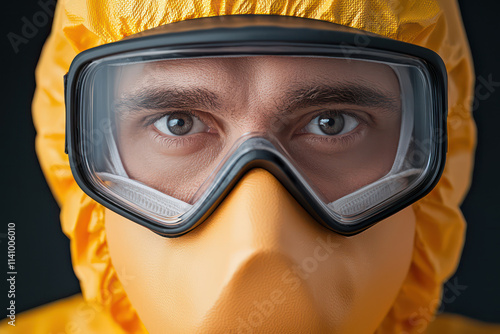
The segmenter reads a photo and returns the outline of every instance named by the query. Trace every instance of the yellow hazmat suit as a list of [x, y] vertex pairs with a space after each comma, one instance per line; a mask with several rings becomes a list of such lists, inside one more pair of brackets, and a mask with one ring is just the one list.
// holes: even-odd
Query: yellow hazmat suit
[[173, 22], [203, 17], [239, 14], [270, 14], [302, 17], [326, 21], [360, 29], [432, 49], [444, 59], [449, 77], [449, 146], [446, 166], [441, 180], [432, 192], [412, 206], [417, 220], [412, 260], [408, 273], [391, 309], [380, 324], [377, 333], [423, 333], [440, 303], [443, 282], [454, 272], [458, 263], [464, 239], [465, 223], [459, 208], [470, 182], [475, 142], [475, 128], [470, 111], [473, 95], [473, 71], [470, 53], [456, 2], [452, 0], [372, 0], [284, 1], [124, 0], [103, 0], [99, 1], [59, 0], [57, 7], [52, 32], [44, 48], [36, 74], [37, 88], [33, 105], [33, 113], [37, 134], [36, 149], [47, 180], [62, 210], [61, 217], [63, 230], [71, 240], [71, 249], [74, 269], [81, 283], [83, 297], [76, 296], [18, 316], [16, 328], [8, 328], [14, 332], [31, 333], [142, 333], [146, 331], [129, 300], [117, 275], [123, 279], [128, 273], [117, 273], [111, 262], [104, 225], [105, 215], [104, 208], [89, 198], [75, 183], [64, 151], [65, 111], [62, 79], [74, 57], [83, 50], [122, 39], [135, 33]]

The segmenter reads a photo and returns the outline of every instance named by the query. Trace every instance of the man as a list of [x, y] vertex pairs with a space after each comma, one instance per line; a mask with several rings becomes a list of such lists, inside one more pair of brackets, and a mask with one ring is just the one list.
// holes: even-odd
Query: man
[[[448, 2], [390, 3], [383, 1], [240, 3], [213, 4], [176, 2], [127, 4], [110, 2], [59, 3], [53, 30], [40, 63], [34, 109], [40, 160], [62, 209], [63, 228], [72, 240], [73, 259], [87, 305], [78, 298], [61, 302], [65, 311], [57, 323], [45, 320], [53, 328], [69, 331], [68, 324], [85, 332], [270, 332], [339, 332], [343, 333], [398, 332], [423, 332], [439, 302], [441, 284], [455, 269], [462, 243], [464, 225], [458, 207], [468, 185], [475, 128], [469, 114], [472, 77], [470, 58], [456, 4]], [[66, 80], [67, 123], [66, 143], [73, 174], [84, 193], [73, 180], [64, 151], [64, 109], [61, 77], [69, 70]], [[83, 53], [69, 66], [77, 52], [126, 38], [124, 42]], [[449, 89], [446, 100], [446, 73], [442, 62], [433, 52], [397, 40], [433, 49], [443, 60], [448, 73]], [[449, 126], [444, 125], [448, 99]]]

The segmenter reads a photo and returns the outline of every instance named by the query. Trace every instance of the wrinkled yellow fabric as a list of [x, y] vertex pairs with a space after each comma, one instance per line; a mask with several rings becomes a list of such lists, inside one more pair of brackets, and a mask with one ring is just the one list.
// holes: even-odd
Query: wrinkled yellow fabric
[[413, 205], [417, 220], [414, 252], [409, 273], [393, 306], [378, 329], [379, 333], [422, 333], [438, 307], [442, 290], [441, 285], [454, 271], [458, 262], [464, 239], [465, 223], [459, 208], [470, 183], [475, 143], [475, 126], [470, 114], [473, 92], [473, 72], [470, 54], [456, 1], [434, 0], [338, 0], [316, 1], [312, 0], [270, 1], [136, 0], [59, 0], [52, 32], [44, 48], [36, 74], [37, 86], [33, 106], [33, 115], [37, 132], [36, 147], [41, 165], [50, 186], [62, 210], [61, 217], [63, 230], [70, 239], [73, 264], [76, 274], [80, 280], [84, 298], [92, 305], [98, 305], [120, 328], [129, 333], [146, 332], [129, 301], [111, 263], [106, 241], [103, 207], [93, 201], [80, 190], [72, 177], [64, 147], [65, 116], [62, 78], [76, 54], [86, 49], [121, 39], [132, 34], [172, 22], [201, 17], [237, 14], [271, 14], [303, 17], [327, 21], [365, 30], [392, 38], [420, 45], [436, 51], [444, 60], [449, 74], [449, 149], [444, 173], [437, 187], [427, 196]]
[[93, 333], [118, 333], [122, 332], [121, 327], [106, 313], [101, 312], [102, 306], [88, 304], [79, 293], [78, 294], [20, 314], [16, 315], [15, 326], [8, 325], [7, 321], [0, 322], [0, 333], [5, 334], [60, 334]]

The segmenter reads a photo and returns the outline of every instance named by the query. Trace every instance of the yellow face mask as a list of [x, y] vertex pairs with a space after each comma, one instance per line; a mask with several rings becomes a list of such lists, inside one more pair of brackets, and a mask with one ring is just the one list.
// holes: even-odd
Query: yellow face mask
[[[142, 332], [144, 324], [150, 332], [181, 331], [219, 332], [226, 329], [244, 333], [276, 330], [306, 332], [337, 331], [372, 332], [422, 331], [438, 304], [442, 282], [454, 271], [462, 244], [464, 224], [458, 207], [468, 185], [474, 141], [474, 128], [469, 112], [472, 73], [467, 46], [456, 5], [450, 3], [405, 1], [396, 5], [383, 1], [333, 1], [328, 3], [302, 2], [251, 3], [237, 2], [221, 5], [202, 2], [187, 5], [183, 2], [89, 2], [67, 1], [58, 4], [53, 33], [44, 51], [37, 74], [38, 86], [34, 104], [34, 117], [38, 133], [38, 153], [49, 182], [62, 208], [63, 229], [72, 240], [73, 261], [86, 300], [99, 304], [116, 323], [128, 332]], [[422, 200], [359, 235], [350, 238], [342, 237], [322, 227], [303, 210], [273, 176], [263, 170], [252, 170], [243, 178], [206, 222], [181, 238], [165, 239], [101, 207], [84, 195], [73, 181], [64, 152], [64, 105], [60, 78], [67, 70], [76, 53], [98, 45], [116, 41], [135, 33], [169, 23], [199, 17], [232, 14], [268, 14], [296, 16], [328, 21], [368, 31], [433, 49], [444, 59], [449, 73], [449, 137], [448, 160], [442, 179], [434, 190]]]
[[260, 168], [249, 171], [206, 222], [184, 236], [168, 240], [108, 210], [105, 215], [107, 237], [111, 258], [126, 291], [139, 316], [150, 333], [222, 333], [332, 333], [373, 333], [392, 305], [405, 278], [411, 261], [415, 228], [415, 215], [410, 207], [360, 234], [352, 237], [341, 236], [321, 226], [304, 210], [272, 175]]

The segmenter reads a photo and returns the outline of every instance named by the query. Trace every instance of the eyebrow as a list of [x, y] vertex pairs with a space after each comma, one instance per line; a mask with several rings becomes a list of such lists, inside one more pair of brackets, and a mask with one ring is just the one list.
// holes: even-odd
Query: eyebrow
[[399, 110], [399, 96], [390, 93], [374, 87], [370, 87], [363, 83], [348, 82], [331, 85], [326, 85], [322, 84], [299, 88], [293, 90], [287, 93], [283, 100], [279, 105], [279, 109], [284, 113], [293, 111], [297, 109], [334, 103], [339, 104], [349, 104], [380, 109], [392, 110], [394, 111]]
[[194, 108], [205, 109], [219, 109], [221, 106], [218, 96], [214, 93], [208, 90], [200, 88], [191, 89], [148, 87], [123, 96], [117, 100], [114, 106], [117, 111], [121, 113], [132, 112], [143, 109], [146, 110], [184, 109], [190, 109]]
[[[340, 104], [348, 104], [394, 111], [399, 110], [399, 97], [374, 87], [370, 87], [363, 83], [355, 82], [344, 82], [330, 85], [321, 84], [304, 87], [292, 88], [288, 90], [275, 106], [280, 114], [290, 113], [298, 109], [335, 103]], [[139, 110], [194, 109], [218, 110], [222, 108], [221, 98], [216, 94], [206, 89], [200, 88], [190, 89], [178, 88], [148, 87], [120, 97], [115, 104], [115, 110], [121, 113], [127, 113]]]

